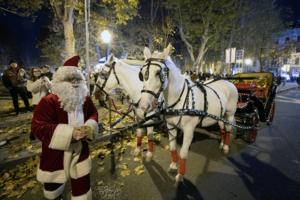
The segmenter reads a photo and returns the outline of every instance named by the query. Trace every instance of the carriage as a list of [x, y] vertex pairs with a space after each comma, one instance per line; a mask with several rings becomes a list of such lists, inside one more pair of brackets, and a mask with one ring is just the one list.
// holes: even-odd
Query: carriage
[[260, 122], [265, 122], [269, 125], [271, 125], [274, 116], [275, 106], [275, 98], [277, 85], [276, 85], [274, 77], [272, 73], [268, 72], [254, 72], [250, 73], [240, 73], [236, 74], [228, 79], [235, 85], [238, 90], [239, 97], [237, 110], [235, 115], [236, 123], [238, 124], [252, 126], [253, 128], [249, 130], [239, 130], [236, 137], [240, 137], [248, 142], [254, 142], [256, 138]]

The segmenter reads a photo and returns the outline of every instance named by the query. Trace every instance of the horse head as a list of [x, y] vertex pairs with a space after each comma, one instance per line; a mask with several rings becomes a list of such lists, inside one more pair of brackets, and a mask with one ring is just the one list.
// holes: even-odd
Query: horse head
[[145, 47], [144, 51], [144, 55], [146, 60], [146, 64], [141, 68], [139, 76], [141, 81], [143, 81], [143, 88], [139, 105], [139, 108], [145, 113], [143, 114], [153, 111], [157, 107], [158, 103], [158, 99], [161, 94], [161, 92], [165, 90], [168, 84], [168, 78], [169, 74], [168, 61], [169, 56], [172, 49], [172, 46], [169, 44], [167, 48], [165, 48], [163, 52], [157, 52], [151, 53], [150, 48]]
[[119, 84], [119, 80], [116, 74], [115, 69], [116, 64], [117, 66], [118, 59], [113, 56], [115, 55], [110, 55], [107, 61], [99, 68], [98, 72], [98, 76], [96, 82], [96, 86], [94, 92], [95, 93], [99, 92], [104, 92], [105, 94], [109, 94], [111, 90], [117, 86]]

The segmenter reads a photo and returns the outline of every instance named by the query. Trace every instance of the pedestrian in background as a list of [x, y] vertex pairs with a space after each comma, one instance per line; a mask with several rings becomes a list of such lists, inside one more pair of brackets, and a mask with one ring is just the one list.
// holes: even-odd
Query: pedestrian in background
[[18, 94], [21, 97], [27, 110], [27, 111], [31, 111], [28, 99], [26, 87], [27, 77], [26, 71], [22, 68], [18, 67], [17, 61], [11, 60], [8, 67], [4, 72], [2, 78], [3, 85], [8, 89], [12, 98], [14, 107], [14, 109], [17, 116], [19, 113]]
[[42, 97], [46, 96], [48, 94], [51, 87], [51, 83], [48, 77], [45, 75], [42, 76], [41, 69], [36, 67], [35, 67], [30, 70], [30, 76], [28, 81], [27, 82], [27, 90], [31, 92], [32, 94], [32, 104], [34, 107], [38, 104]]
[[49, 80], [52, 80], [53, 73], [50, 71], [50, 66], [48, 65], [44, 65], [42, 66], [41, 67], [41, 75], [43, 76], [47, 76]]
[[299, 75], [296, 79], [298, 85], [300, 88], [300, 73]]

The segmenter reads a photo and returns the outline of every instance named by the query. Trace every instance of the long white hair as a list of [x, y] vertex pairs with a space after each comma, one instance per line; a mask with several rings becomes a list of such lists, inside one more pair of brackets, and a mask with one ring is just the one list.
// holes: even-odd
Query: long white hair
[[[78, 67], [60, 67], [53, 76], [52, 85], [52, 93], [58, 96], [61, 107], [62, 108], [67, 112], [71, 112], [76, 110], [78, 107], [83, 105], [86, 97], [89, 93], [84, 77], [81, 71], [76, 68]], [[76, 88], [75, 85], [70, 82], [66, 81], [69, 77], [73, 78], [72, 77], [80, 78], [81, 80], [80, 82], [76, 84]]]

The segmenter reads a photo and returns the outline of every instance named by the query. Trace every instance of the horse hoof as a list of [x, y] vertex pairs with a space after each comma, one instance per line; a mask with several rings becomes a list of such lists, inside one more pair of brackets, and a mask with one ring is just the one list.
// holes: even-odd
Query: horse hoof
[[178, 168], [177, 167], [177, 163], [173, 162], [172, 162], [169, 167], [168, 172], [172, 174], [177, 172]]
[[223, 149], [224, 144], [222, 140], [219, 145], [219, 149]]
[[151, 161], [153, 157], [153, 153], [148, 151], [146, 154], [146, 159], [145, 160], [146, 162], [150, 162]]
[[177, 184], [178, 183], [183, 182], [183, 180], [184, 176], [180, 174], [177, 174], [175, 178]]
[[223, 152], [224, 154], [228, 154], [229, 152], [229, 145], [224, 145], [223, 148]]
[[141, 148], [139, 148], [137, 147], [133, 152], [133, 156], [139, 156], [141, 153]]

